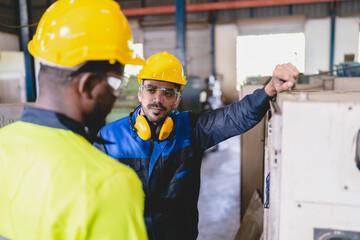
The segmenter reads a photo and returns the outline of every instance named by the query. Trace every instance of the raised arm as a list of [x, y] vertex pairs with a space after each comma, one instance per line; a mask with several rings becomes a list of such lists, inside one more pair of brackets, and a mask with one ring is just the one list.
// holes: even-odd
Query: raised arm
[[197, 144], [204, 150], [226, 139], [246, 132], [259, 123], [266, 113], [269, 108], [269, 100], [277, 95], [276, 94], [290, 89], [295, 86], [297, 77], [299, 73], [291, 63], [276, 65], [271, 81], [262, 89], [257, 90], [252, 94], [246, 96], [240, 101], [235, 102], [228, 106], [204, 113], [200, 115], [191, 117], [194, 127]]

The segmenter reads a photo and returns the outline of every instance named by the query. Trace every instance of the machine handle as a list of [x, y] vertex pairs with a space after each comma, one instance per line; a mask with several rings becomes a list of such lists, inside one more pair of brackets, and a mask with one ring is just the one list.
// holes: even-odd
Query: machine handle
[[357, 168], [360, 170], [360, 131], [359, 129], [357, 136], [356, 145], [355, 160]]

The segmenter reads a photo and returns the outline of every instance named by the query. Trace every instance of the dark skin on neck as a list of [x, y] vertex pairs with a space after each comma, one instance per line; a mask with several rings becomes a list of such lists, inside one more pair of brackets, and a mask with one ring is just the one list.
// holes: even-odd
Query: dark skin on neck
[[83, 114], [84, 109], [89, 109], [91, 104], [91, 95], [84, 87], [90, 73], [87, 73], [82, 76], [78, 76], [74, 77], [71, 83], [61, 88], [57, 89], [51, 89], [47, 88], [40, 92], [39, 96], [35, 102], [36, 107], [52, 111], [63, 114], [76, 121], [84, 125], [85, 125]]
[[[89, 116], [95, 117], [96, 114], [100, 121], [100, 122], [105, 121], [105, 117], [110, 111], [116, 99], [109, 91], [104, 81], [100, 79], [90, 80], [92, 73], [88, 72], [73, 77], [70, 83], [64, 86], [56, 89], [47, 87], [40, 87], [40, 93], [35, 103], [35, 107], [41, 108], [63, 114], [68, 117], [80, 123], [84, 126], [89, 126], [93, 127], [94, 124], [99, 125], [96, 121], [96, 124]], [[95, 127], [101, 127], [100, 125]]]

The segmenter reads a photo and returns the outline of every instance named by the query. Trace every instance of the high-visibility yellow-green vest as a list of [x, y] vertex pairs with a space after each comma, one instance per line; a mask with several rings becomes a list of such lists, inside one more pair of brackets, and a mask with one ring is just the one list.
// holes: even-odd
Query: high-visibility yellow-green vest
[[107, 156], [95, 148], [83, 137], [69, 130], [57, 129], [24, 122], [16, 122], [0, 129], [0, 235], [10, 239], [30, 240], [93, 239], [97, 240], [114, 239], [124, 240], [139, 239], [147, 239], [145, 226], [143, 218], [144, 198], [141, 183], [135, 172], [126, 166]]

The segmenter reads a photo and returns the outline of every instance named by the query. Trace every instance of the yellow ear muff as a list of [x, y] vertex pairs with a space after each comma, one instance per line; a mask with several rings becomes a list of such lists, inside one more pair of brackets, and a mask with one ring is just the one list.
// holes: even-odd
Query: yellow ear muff
[[151, 136], [151, 132], [150, 127], [147, 121], [144, 116], [140, 115], [136, 118], [136, 121], [134, 127], [137, 129], [137, 133], [140, 138], [144, 140], [149, 140]]
[[168, 138], [172, 131], [173, 127], [174, 123], [173, 125], [173, 120], [169, 117], [167, 117], [162, 126], [159, 134], [159, 140], [163, 140], [167, 138]]
[[[150, 139], [151, 135], [151, 129], [145, 117], [141, 115], [140, 115], [136, 118], [136, 122], [133, 126], [133, 130], [137, 132], [138, 136], [145, 141]], [[169, 137], [169, 136], [173, 130], [173, 126], [174, 126], [173, 120], [169, 117], [167, 117], [165, 121], [164, 121], [162, 125], [157, 126], [156, 135], [158, 135], [158, 139], [160, 140], [164, 140]], [[131, 113], [129, 117], [130, 118], [130, 122], [132, 125], [131, 117]]]

